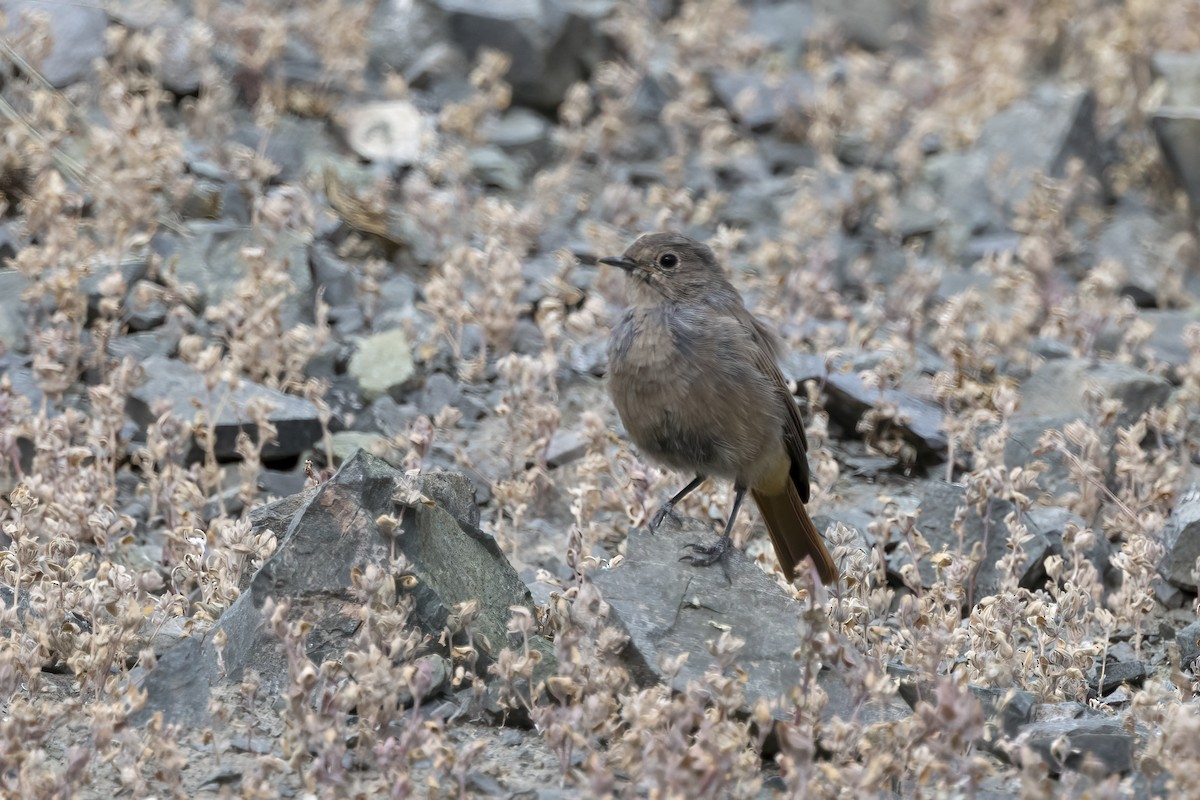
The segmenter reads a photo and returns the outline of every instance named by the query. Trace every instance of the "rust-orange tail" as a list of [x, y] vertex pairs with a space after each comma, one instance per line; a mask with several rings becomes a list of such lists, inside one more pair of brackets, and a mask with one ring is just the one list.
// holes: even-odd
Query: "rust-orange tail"
[[828, 585], [838, 579], [838, 570], [820, 534], [809, 516], [793, 482], [788, 479], [785, 492], [771, 495], [752, 489], [751, 493], [763, 517], [777, 556], [786, 578], [790, 582], [794, 578], [796, 566], [807, 556], [811, 556], [822, 582]]

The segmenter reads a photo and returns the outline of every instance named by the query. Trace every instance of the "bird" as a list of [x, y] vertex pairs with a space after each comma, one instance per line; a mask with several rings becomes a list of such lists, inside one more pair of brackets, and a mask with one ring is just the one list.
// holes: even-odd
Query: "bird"
[[640, 236], [621, 255], [598, 258], [598, 263], [616, 267], [626, 274], [628, 306], [611, 331], [607, 349], [609, 393], [630, 439], [651, 461], [695, 477], [656, 511], [648, 526], [655, 531], [679, 502], [710, 476], [733, 481], [734, 496], [722, 537], [713, 545], [691, 543], [682, 559], [703, 567], [721, 561], [732, 546], [730, 534], [747, 491], [761, 513], [784, 576], [790, 583], [803, 559], [810, 557], [823, 583], [836, 582], [839, 571], [805, 507], [811, 492], [806, 438], [800, 412], [777, 364], [781, 345], [772, 330], [749, 311], [709, 246], [676, 232], [657, 232]]

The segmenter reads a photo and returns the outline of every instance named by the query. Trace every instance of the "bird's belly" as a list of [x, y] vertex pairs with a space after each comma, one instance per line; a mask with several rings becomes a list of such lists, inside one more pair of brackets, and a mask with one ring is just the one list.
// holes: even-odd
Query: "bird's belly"
[[[626, 364], [610, 376], [613, 400], [630, 438], [646, 456], [666, 466], [683, 471], [730, 479], [749, 485], [757, 484], [751, 475], [771, 461], [786, 457], [781, 444], [780, 421], [767, 411], [769, 404], [755, 399], [753, 388], [725, 386], [718, 376], [699, 370], [683, 358], [668, 360], [648, 360], [639, 364]], [[779, 449], [778, 455], [767, 451]]]

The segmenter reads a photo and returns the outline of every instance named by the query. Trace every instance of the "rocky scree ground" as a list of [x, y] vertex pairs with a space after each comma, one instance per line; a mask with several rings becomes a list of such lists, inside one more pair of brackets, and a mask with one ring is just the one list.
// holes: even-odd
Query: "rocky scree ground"
[[[1200, 207], [1200, 12], [1195, 3], [945, 0], [833, 2], [474, 2], [171, 3], [118, 0], [99, 5], [2, 0], [0, 107], [0, 785], [8, 796], [495, 796], [499, 797], [1192, 796], [1197, 787], [1200, 505], [1195, 468], [1200, 374], [1196, 209]], [[645, 231], [670, 228], [710, 241], [754, 310], [782, 332], [786, 373], [808, 420], [816, 517], [844, 573], [838, 586], [783, 585], [755, 514], [739, 518], [730, 576], [677, 563], [682, 542], [717, 534], [729, 488], [710, 483], [682, 503], [683, 524], [647, 534], [646, 519], [685, 477], [657, 470], [626, 444], [603, 387], [605, 333], [622, 304], [621, 275], [591, 265]]]

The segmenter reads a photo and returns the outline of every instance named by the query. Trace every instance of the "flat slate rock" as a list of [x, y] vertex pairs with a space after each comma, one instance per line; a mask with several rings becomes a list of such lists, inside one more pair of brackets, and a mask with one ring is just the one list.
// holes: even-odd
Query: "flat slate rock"
[[[710, 526], [697, 520], [685, 520], [682, 527], [667, 519], [654, 534], [642, 528], [630, 530], [625, 561], [614, 568], [594, 571], [591, 576], [611, 610], [610, 618], [631, 637], [625, 660], [635, 680], [648, 685], [665, 680], [660, 661], [686, 653], [688, 657], [669, 685], [679, 691], [719, 664], [707, 646], [725, 631], [745, 642], [734, 663], [747, 675], [744, 687], [748, 705], [765, 696], [776, 719], [792, 719], [793, 710], [786, 694], [802, 680], [801, 666], [792, 653], [806, 645], [800, 636], [802, 605], [789, 596], [745, 554], [735, 548], [727, 556], [729, 581], [722, 566], [698, 567], [679, 560], [686, 542], [712, 543], [717, 536]], [[891, 704], [865, 703], [850, 690], [837, 666], [821, 670], [817, 681], [831, 698], [822, 715], [874, 722], [905, 717], [910, 712], [897, 696]]]
[[292, 457], [302, 453], [321, 437], [321, 427], [318, 409], [311, 401], [243, 380], [234, 389], [223, 383], [210, 391], [206, 386], [204, 376], [184, 362], [157, 355], [143, 362], [145, 381], [130, 394], [129, 407], [130, 416], [144, 428], [156, 422], [155, 406], [160, 401], [168, 401], [176, 414], [193, 422], [200, 408], [216, 414], [215, 451], [218, 458], [227, 459], [236, 457], [236, 437], [243, 428], [255, 436], [256, 427], [246, 409], [251, 402], [265, 402], [274, 407], [266, 416], [277, 429], [277, 440], [266, 445], [263, 452], [266, 458]]

